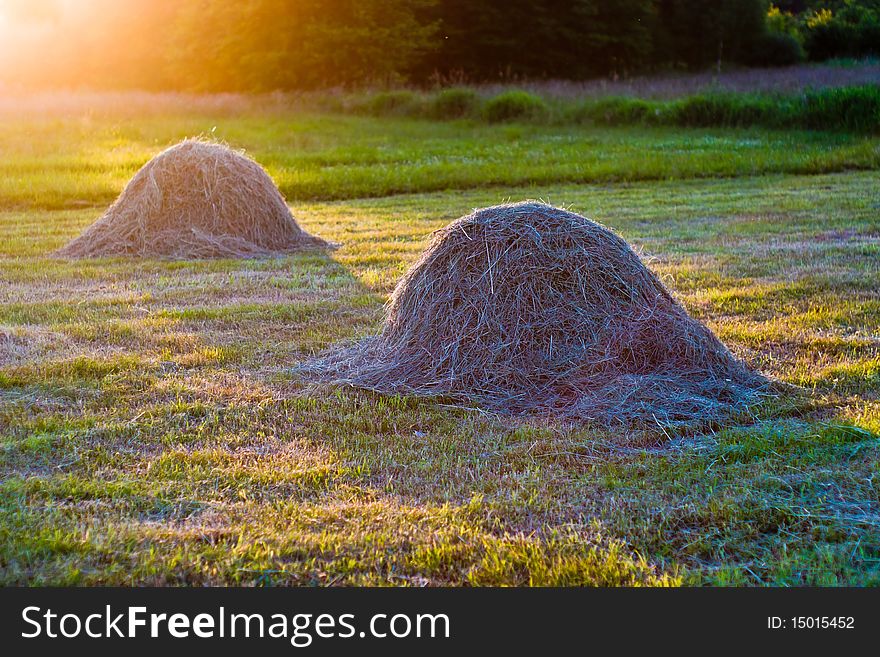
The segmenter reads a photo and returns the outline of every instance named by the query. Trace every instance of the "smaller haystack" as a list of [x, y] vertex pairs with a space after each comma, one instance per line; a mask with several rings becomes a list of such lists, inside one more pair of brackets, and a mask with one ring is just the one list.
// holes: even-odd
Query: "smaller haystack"
[[80, 258], [107, 256], [134, 256], [179, 258], [246, 257], [279, 254], [307, 248], [328, 247], [327, 243], [304, 232], [295, 221], [280, 192], [266, 171], [249, 157], [222, 144], [196, 139], [187, 139], [155, 156], [137, 172], [111, 207], [81, 235], [56, 252], [59, 257]]
[[478, 210], [438, 231], [425, 252], [400, 281], [389, 301], [386, 320], [380, 334], [323, 356], [304, 367], [326, 381], [380, 392], [439, 397], [504, 413], [547, 413], [602, 422], [681, 424], [717, 421], [752, 404], [768, 382], [736, 359], [708, 328], [690, 316], [625, 241], [603, 226], [574, 213], [532, 201]]

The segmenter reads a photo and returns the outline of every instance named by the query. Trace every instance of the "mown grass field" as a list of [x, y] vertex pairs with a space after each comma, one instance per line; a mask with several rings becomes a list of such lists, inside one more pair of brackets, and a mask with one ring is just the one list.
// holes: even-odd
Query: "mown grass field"
[[[0, 578], [3, 584], [601, 585], [642, 584], [801, 585], [880, 585], [880, 138], [845, 134], [786, 131], [490, 125], [264, 111], [176, 111], [143, 114], [79, 113], [0, 117]], [[527, 197], [564, 205], [609, 225], [639, 248], [693, 314], [709, 324], [734, 351], [765, 372], [805, 390], [773, 402], [745, 424], [670, 436], [659, 427], [637, 432], [506, 418], [426, 401], [310, 387], [293, 372], [295, 365], [333, 343], [377, 330], [385, 297], [435, 229], [478, 206]], [[247, 150], [269, 169], [307, 230], [342, 244], [336, 252], [260, 260], [62, 262], [46, 256], [95, 219], [141, 164], [167, 144], [214, 129], [216, 135]]]

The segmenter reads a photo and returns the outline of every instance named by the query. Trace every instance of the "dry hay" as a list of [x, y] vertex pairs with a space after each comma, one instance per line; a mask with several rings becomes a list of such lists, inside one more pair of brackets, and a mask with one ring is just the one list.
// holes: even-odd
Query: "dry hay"
[[327, 243], [306, 233], [298, 226], [277, 187], [264, 169], [250, 158], [221, 144], [197, 139], [187, 139], [155, 156], [139, 170], [109, 209], [81, 235], [56, 252], [59, 257], [81, 258], [118, 255], [181, 258], [226, 257], [251, 257], [277, 254], [309, 248], [328, 247]]
[[623, 239], [604, 227], [574, 213], [533, 201], [478, 210], [437, 232], [427, 250], [397, 285], [387, 306], [387, 318], [380, 334], [312, 361], [303, 368], [327, 381], [385, 393], [440, 397], [505, 413], [553, 413], [583, 420], [660, 423], [665, 426], [719, 420], [752, 405], [769, 383], [739, 362], [706, 326], [691, 317]]

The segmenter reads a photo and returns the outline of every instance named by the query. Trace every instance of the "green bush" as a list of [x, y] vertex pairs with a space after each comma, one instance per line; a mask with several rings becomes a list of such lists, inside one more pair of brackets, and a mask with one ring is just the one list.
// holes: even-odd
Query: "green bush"
[[549, 108], [543, 99], [530, 93], [520, 90], [512, 90], [500, 94], [487, 101], [483, 109], [483, 116], [488, 122], [493, 123], [522, 120], [535, 120], [545, 118], [549, 113]]
[[411, 116], [418, 115], [422, 109], [422, 98], [415, 92], [404, 90], [377, 93], [367, 98], [357, 109], [364, 113], [374, 116]]
[[805, 18], [803, 35], [805, 48], [811, 60], [820, 61], [842, 56], [861, 57], [880, 54], [880, 9], [853, 3], [847, 3], [834, 13], [828, 9], [821, 9], [812, 13]]
[[432, 98], [430, 104], [430, 114], [432, 118], [444, 120], [458, 119], [473, 116], [478, 114], [480, 99], [478, 95], [474, 90], [467, 88], [449, 88], [441, 91]]
[[596, 100], [590, 100], [574, 108], [567, 118], [572, 122], [584, 122], [599, 125], [609, 126], [647, 124], [660, 122], [662, 111], [657, 103], [640, 99], [620, 97], [609, 97]]

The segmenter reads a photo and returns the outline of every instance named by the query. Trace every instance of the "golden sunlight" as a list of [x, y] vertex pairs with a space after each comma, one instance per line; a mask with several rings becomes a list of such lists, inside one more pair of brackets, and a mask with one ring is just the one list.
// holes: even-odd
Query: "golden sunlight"
[[84, 87], [101, 86], [106, 83], [125, 83], [121, 72], [114, 80], [107, 72], [131, 71], [150, 59], [144, 57], [151, 34], [155, 39], [156, 30], [162, 27], [159, 17], [163, 8], [168, 6], [167, 2], [132, 3], [109, 0], [0, 0], [0, 80], [12, 86], [35, 87]]

